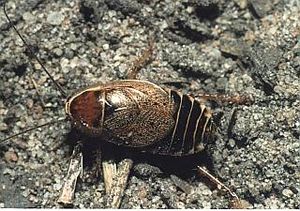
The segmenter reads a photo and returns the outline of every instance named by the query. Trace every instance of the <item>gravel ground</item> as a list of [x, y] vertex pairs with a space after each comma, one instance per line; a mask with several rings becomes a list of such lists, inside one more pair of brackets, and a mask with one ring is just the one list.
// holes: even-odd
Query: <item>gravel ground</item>
[[[20, 0], [7, 2], [7, 10], [19, 30], [26, 38], [53, 76], [69, 93], [91, 84], [124, 78], [131, 63], [147, 46], [147, 39], [155, 34], [155, 60], [142, 70], [138, 77], [188, 93], [224, 93], [233, 95], [240, 94], [255, 97], [253, 105], [232, 105], [216, 106], [215, 111], [219, 129], [217, 141], [203, 154], [177, 159], [130, 152], [135, 162], [121, 206], [123, 208], [229, 208], [229, 198], [212, 187], [197, 175], [195, 169], [196, 165], [205, 165], [227, 185], [231, 187], [252, 208], [300, 208], [300, 23], [300, 3], [296, 0], [250, 0], [218, 1], [214, 0], [196, 1], [192, 0], [174, 1], [170, 0], [160, 1], [135, 0], [63, 1]], [[70, 134], [70, 122], [60, 122], [15, 138], [0, 147], [0, 207], [59, 207], [56, 201], [67, 171], [73, 138]], [[7, 22], [1, 9], [0, 14], [0, 68], [1, 73], [0, 90], [0, 133], [3, 138], [32, 126], [53, 120], [64, 115], [64, 100], [36, 61], [32, 58]], [[93, 158], [86, 159], [84, 179], [78, 183], [74, 207], [82, 208], [103, 207], [105, 201], [103, 180], [93, 177]], [[178, 179], [185, 187], [177, 187]], [[118, 153], [118, 159], [122, 158], [123, 153]], [[91, 154], [88, 148], [86, 154]]]

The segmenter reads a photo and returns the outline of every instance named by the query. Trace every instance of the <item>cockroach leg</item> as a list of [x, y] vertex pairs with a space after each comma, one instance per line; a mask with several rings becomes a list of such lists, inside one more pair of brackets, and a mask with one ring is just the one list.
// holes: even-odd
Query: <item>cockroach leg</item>
[[228, 187], [211, 174], [204, 168], [199, 166], [198, 165], [198, 170], [199, 174], [204, 176], [217, 186], [217, 187], [219, 190], [224, 189], [230, 195], [231, 199], [231, 204], [233, 207], [231, 208], [237, 208], [242, 207], [242, 203], [241, 201], [235, 192], [234, 192]]
[[137, 79], [137, 75], [141, 68], [145, 66], [151, 62], [153, 58], [154, 44], [154, 39], [155, 38], [151, 37], [148, 42], [148, 48], [143, 51], [141, 55], [137, 58], [135, 60], [131, 66], [128, 70], [127, 74], [126, 79]]
[[83, 155], [81, 150], [81, 146], [79, 144], [77, 145], [76, 145], [72, 153], [70, 164], [68, 170], [67, 176], [65, 177], [65, 181], [59, 198], [57, 202], [63, 205], [64, 206], [69, 206], [73, 204], [75, 190], [78, 177], [82, 177], [83, 173]]
[[220, 103], [236, 104], [241, 105], [250, 105], [252, 104], [254, 100], [253, 97], [249, 96], [241, 95], [237, 95], [233, 96], [224, 94], [198, 94], [193, 97], [198, 98], [199, 98], [202, 100], [207, 100], [214, 101]]
[[178, 87], [176, 88], [180, 87], [180, 88], [185, 86], [189, 86], [192, 84], [188, 81], [182, 80], [167, 80], [163, 81], [160, 81], [161, 86], [162, 85], [171, 86]]
[[39, 97], [43, 107], [44, 109], [46, 106], [46, 105], [44, 101], [40, 92], [39, 91], [38, 86], [35, 80], [31, 77], [29, 77], [35, 89], [38, 96]]
[[231, 115], [231, 118], [230, 118], [227, 130], [227, 135], [228, 141], [231, 137], [232, 139], [233, 134], [232, 136], [232, 131], [236, 122], [237, 118], [237, 111], [239, 111], [235, 108], [234, 108]]
[[95, 178], [99, 179], [98, 178], [102, 177], [103, 174], [102, 169], [102, 151], [103, 151], [101, 147], [99, 147], [99, 148], [95, 150], [96, 151], [92, 153], [95, 153], [95, 164], [93, 168], [93, 174], [94, 178]]
[[109, 208], [115, 208], [113, 209], [119, 208], [121, 204], [121, 200], [124, 194], [131, 168], [132, 168], [133, 162], [131, 159], [126, 158], [121, 161], [118, 165], [117, 171], [114, 178], [113, 178], [109, 193], [107, 196], [106, 207]]

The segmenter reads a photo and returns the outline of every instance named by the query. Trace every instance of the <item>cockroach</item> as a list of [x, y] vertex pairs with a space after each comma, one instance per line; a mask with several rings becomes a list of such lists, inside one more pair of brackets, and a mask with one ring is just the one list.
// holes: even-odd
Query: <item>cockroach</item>
[[198, 101], [191, 97], [170, 89], [164, 89], [157, 85], [147, 81], [133, 80], [121, 80], [111, 82], [106, 84], [94, 85], [84, 89], [72, 95], [66, 100], [65, 109], [66, 113], [75, 127], [84, 134], [96, 137], [104, 141], [108, 141], [117, 145], [123, 145], [156, 154], [179, 156], [197, 153], [203, 149], [208, 140], [212, 127], [212, 112]]
[[[208, 142], [213, 138], [214, 126], [211, 109], [204, 105], [205, 100], [198, 100], [190, 96], [171, 89], [163, 88], [155, 84], [148, 81], [136, 80], [120, 80], [102, 84], [93, 85], [76, 92], [67, 99], [65, 105], [65, 111], [75, 128], [84, 134], [115, 144], [135, 148], [140, 151], [163, 155], [176, 156], [182, 156], [194, 154], [204, 150]], [[204, 95], [204, 97], [209, 97], [209, 95]]]
[[[112, 81], [105, 84], [98, 84], [79, 90], [67, 97], [66, 93], [62, 88], [53, 78], [16, 28], [6, 13], [4, 4], [4, 13], [11, 25], [23, 42], [64, 97], [66, 97], [65, 107], [65, 111], [72, 125], [83, 134], [89, 137], [94, 137], [100, 140], [112, 143], [119, 146], [124, 146], [136, 149], [137, 151], [155, 154], [173, 156], [184, 156], [198, 153], [204, 150], [209, 141], [211, 140], [214, 134], [215, 127], [212, 110], [203, 103], [208, 99], [240, 103], [247, 101], [244, 97], [231, 97], [205, 94], [197, 98], [184, 94], [172, 89], [164, 88], [151, 82], [137, 79], [136, 75], [140, 68], [148, 62], [154, 47], [151, 43], [148, 50], [144, 52], [142, 57], [134, 63], [133, 67], [128, 72], [128, 78], [125, 80]], [[16, 134], [1, 141], [5, 141], [20, 134]], [[38, 126], [39, 128], [52, 123], [49, 123]], [[22, 132], [23, 133], [32, 130], [32, 128]]]

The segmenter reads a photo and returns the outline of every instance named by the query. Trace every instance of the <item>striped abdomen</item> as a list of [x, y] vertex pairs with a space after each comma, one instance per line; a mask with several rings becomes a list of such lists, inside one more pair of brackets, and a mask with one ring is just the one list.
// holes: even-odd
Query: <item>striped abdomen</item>
[[175, 121], [174, 127], [168, 136], [158, 144], [147, 151], [152, 151], [152, 153], [163, 154], [178, 156], [193, 154], [202, 151], [207, 143], [211, 137], [212, 129], [212, 111], [203, 104], [191, 97], [187, 95], [185, 95], [173, 90], [170, 90], [170, 99], [174, 105], [174, 110], [173, 117]]

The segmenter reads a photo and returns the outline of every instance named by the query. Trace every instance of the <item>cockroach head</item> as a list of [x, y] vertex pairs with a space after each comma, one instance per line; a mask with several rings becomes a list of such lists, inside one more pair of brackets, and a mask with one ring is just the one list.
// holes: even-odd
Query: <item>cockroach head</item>
[[88, 135], [95, 136], [99, 136], [102, 134], [103, 122], [103, 115], [104, 115], [103, 111], [104, 105], [101, 99], [101, 92], [99, 91], [86, 89], [86, 90], [77, 93], [67, 98], [65, 105], [65, 111], [71, 120], [73, 126], [81, 132]]

